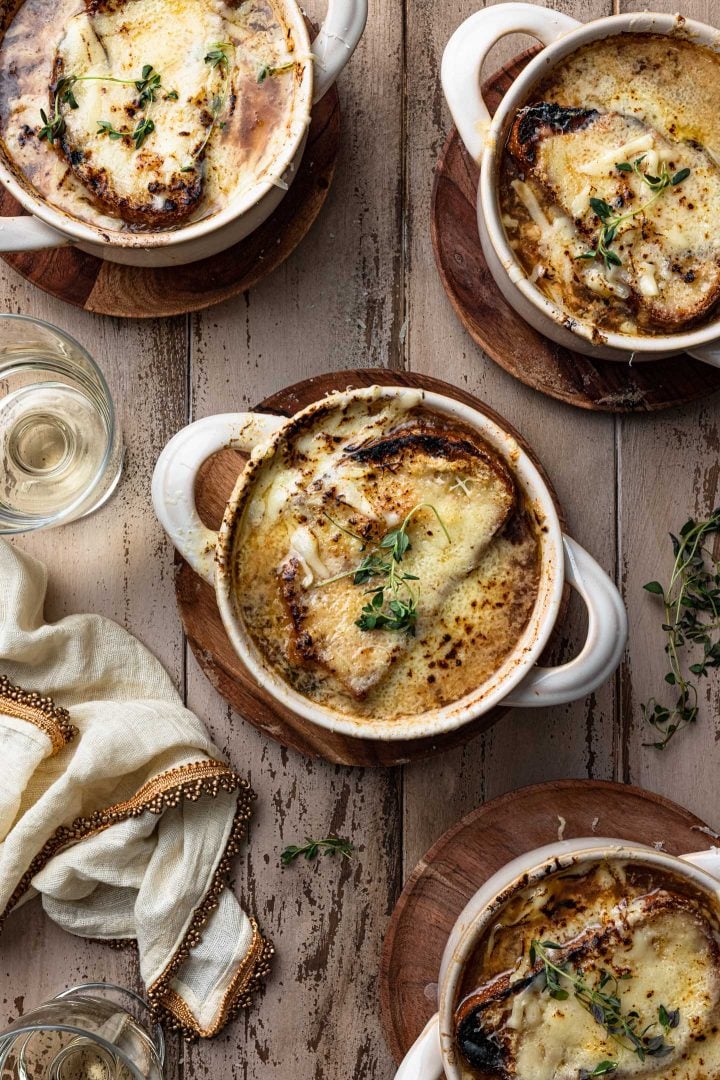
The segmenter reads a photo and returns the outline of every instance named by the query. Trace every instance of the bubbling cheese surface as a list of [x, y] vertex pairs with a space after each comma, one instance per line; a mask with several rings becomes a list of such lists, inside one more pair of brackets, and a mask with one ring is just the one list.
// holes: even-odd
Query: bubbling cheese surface
[[[195, 188], [192, 210], [179, 224], [207, 218], [267, 177], [284, 185], [277, 166], [289, 138], [304, 128], [308, 118], [295, 106], [301, 73], [311, 57], [299, 54], [278, 0], [247, 0], [239, 5], [216, 0], [107, 0], [87, 8], [76, 0], [59, 0], [48, 19], [46, 0], [25, 0], [6, 29], [0, 49], [0, 133], [6, 158], [23, 181], [48, 202], [71, 216], [112, 232], [162, 227], [162, 223], [146, 224], [123, 208], [143, 207], [181, 187]], [[78, 109], [60, 104], [67, 128], [62, 148], [39, 138], [41, 108], [51, 117], [51, 88], [57, 76], [112, 76], [118, 79], [140, 79], [144, 65], [152, 65], [163, 82], [149, 113], [156, 128], [137, 150], [131, 137], [113, 139], [99, 130], [98, 121], [108, 122], [118, 131], [131, 131], [145, 115], [132, 85], [98, 81], [77, 82], [73, 87]], [[229, 60], [229, 82], [204, 57], [222, 42]], [[214, 98], [225, 98], [217, 123], [210, 125]], [[108, 187], [115, 195], [113, 202], [97, 198]], [[262, 69], [285, 69], [258, 81]]]
[[[720, 239], [714, 226], [720, 211], [720, 121], [717, 104], [720, 87], [720, 55], [681, 37], [627, 33], [594, 42], [563, 59], [529, 94], [525, 104], [551, 103], [561, 108], [583, 110], [588, 117], [576, 130], [540, 142], [533, 175], [523, 169], [505, 149], [499, 181], [502, 216], [508, 240], [531, 280], [570, 317], [589, 326], [590, 331], [651, 334], [677, 331], [707, 320], [716, 309], [720, 276]], [[689, 168], [690, 172], [680, 184], [668, 188], [649, 208], [622, 222], [612, 245], [620, 264], [606, 266], [601, 259], [580, 258], [595, 246], [602, 225], [589, 200], [604, 199], [614, 215], [641, 208], [654, 193], [636, 174], [618, 171], [616, 165], [641, 159], [643, 172], [656, 177], [664, 166], [672, 176]]]
[[[234, 538], [232, 573], [236, 606], [260, 653], [285, 681], [308, 698], [357, 718], [392, 721], [455, 702], [479, 687], [498, 670], [519, 639], [533, 611], [538, 591], [538, 530], [509, 467], [473, 430], [423, 408], [420, 395], [409, 391], [404, 396], [355, 399], [340, 409], [331, 402], [288, 434], [270, 462], [261, 466]], [[406, 531], [410, 543], [396, 569], [414, 575], [409, 584], [417, 599], [416, 631], [359, 628], [357, 622], [381, 578], [355, 584], [354, 571], [368, 555], [389, 556], [381, 541], [415, 509]]]
[[[577, 1080], [584, 1070], [589, 1073], [603, 1060], [616, 1063], [615, 1077], [643, 1076], [671, 1080], [709, 1080], [720, 1076], [720, 930], [718, 926], [717, 901], [670, 874], [637, 864], [607, 861], [585, 871], [557, 875], [518, 893], [499, 914], [495, 925], [479, 945], [465, 976], [461, 1015], [481, 1001], [482, 1030], [490, 1039], [495, 1060], [493, 1068], [472, 1067], [463, 1057], [463, 1076], [468, 1080], [515, 1077], [519, 1080]], [[568, 979], [559, 984], [570, 993], [566, 1000], [556, 1000], [548, 993], [543, 974], [534, 977], [529, 958], [531, 941], [548, 939], [565, 949], [550, 952], [556, 962], [582, 972], [587, 984], [596, 985], [603, 970], [618, 979], [617, 988], [611, 982], [606, 992], [617, 992], [623, 1016], [637, 1014], [637, 1030], [663, 1037], [668, 1049], [660, 1056], [638, 1055], [626, 1039], [612, 1039], [603, 1025], [577, 1000]], [[677, 1010], [677, 1025], [664, 1030], [658, 1019], [661, 1005], [669, 1013]]]

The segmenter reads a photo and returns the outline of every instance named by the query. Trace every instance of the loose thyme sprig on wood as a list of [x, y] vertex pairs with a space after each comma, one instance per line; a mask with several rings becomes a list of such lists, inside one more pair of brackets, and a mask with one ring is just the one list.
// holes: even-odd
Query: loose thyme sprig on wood
[[672, 175], [668, 172], [667, 164], [663, 161], [659, 177], [643, 172], [640, 167], [645, 158], [645, 154], [633, 162], [621, 162], [615, 166], [620, 172], [636, 174], [653, 192], [652, 197], [641, 206], [621, 214], [614, 213], [612, 206], [605, 200], [597, 198], [590, 198], [590, 206], [603, 224], [594, 248], [578, 256], [580, 260], [600, 259], [608, 270], [613, 266], [623, 265], [620, 256], [611, 248], [621, 224], [644, 212], [653, 205], [667, 188], [679, 184], [690, 175], [690, 168], [685, 168]]
[[348, 840], [332, 836], [317, 841], [309, 837], [305, 838], [305, 844], [301, 846], [291, 845], [285, 848], [281, 854], [281, 862], [283, 866], [287, 866], [297, 858], [302, 856], [309, 861], [316, 859], [320, 853], [333, 857], [337, 854], [347, 859], [353, 858], [354, 845]]
[[[661, 1058], [672, 1052], [673, 1046], [665, 1040], [664, 1034], [652, 1032], [659, 1026], [665, 1028], [660, 1019], [642, 1027], [639, 1013], [635, 1010], [623, 1012], [619, 992], [619, 978], [602, 969], [598, 971], [596, 985], [591, 985], [580, 970], [576, 970], [569, 966], [556, 964], [548, 955], [548, 950], [557, 950], [563, 947], [554, 942], [533, 940], [531, 945], [529, 957], [531, 966], [535, 966], [537, 959], [542, 963], [547, 992], [556, 1000], [568, 1000], [571, 992], [563, 987], [562, 981], [569, 983], [574, 997], [579, 1003], [607, 1033], [609, 1037], [619, 1045], [635, 1053], [642, 1062], [648, 1057]], [[678, 1015], [674, 1027], [679, 1023], [679, 1011], [675, 1010], [672, 1015]], [[669, 1018], [671, 1014], [667, 1009], [663, 1009], [664, 1017]]]
[[[642, 706], [642, 717], [653, 726], [660, 735], [660, 740], [644, 744], [663, 750], [679, 730], [696, 721], [698, 713], [698, 691], [697, 680], [720, 666], [720, 563], [706, 542], [720, 532], [720, 507], [706, 519], [698, 521], [691, 518], [685, 523], [677, 537], [671, 534], [671, 538], [675, 560], [667, 590], [656, 580], [644, 585], [645, 590], [662, 598], [664, 613], [662, 628], [666, 635], [665, 651], [669, 659], [670, 669], [665, 676], [665, 682], [678, 690], [674, 705], [666, 706], [653, 698]], [[689, 646], [702, 649], [702, 658], [687, 667], [696, 680], [685, 675], [681, 652]]]
[[[421, 503], [411, 509], [399, 528], [390, 531], [384, 535], [375, 551], [365, 556], [356, 568], [316, 583], [318, 587], [352, 576], [354, 585], [368, 584], [376, 579], [382, 579], [380, 584], [365, 591], [372, 598], [362, 609], [360, 617], [355, 624], [363, 631], [382, 629], [392, 631], [403, 631], [414, 636], [416, 626], [419, 591], [412, 583], [420, 580], [418, 576], [401, 570], [399, 566], [411, 545], [407, 527], [415, 515], [422, 509], [432, 510], [449, 544], [452, 540], [438, 510], [431, 503]], [[336, 523], [326, 515], [333, 524], [360, 542], [364, 549], [366, 541]]]
[[[52, 118], [48, 118], [44, 110], [39, 110], [43, 124], [38, 133], [38, 137], [52, 144], [66, 132], [66, 122], [60, 111], [60, 104], [68, 104], [71, 109], [78, 109], [79, 105], [74, 92], [78, 83], [94, 81], [134, 86], [138, 93], [137, 101], [138, 107], [146, 109], [146, 114], [139, 121], [134, 129], [116, 129], [110, 121], [98, 120], [98, 135], [106, 135], [112, 139], [118, 139], [129, 136], [134, 140], [136, 150], [140, 148], [147, 138], [156, 128], [150, 116], [151, 108], [156, 99], [156, 94], [162, 89], [161, 76], [150, 63], [143, 66], [140, 79], [124, 79], [108, 76], [82, 76], [70, 75], [61, 77], [57, 82], [54, 95], [54, 108]], [[177, 100], [178, 96], [176, 91], [170, 91], [165, 95], [168, 100]]]

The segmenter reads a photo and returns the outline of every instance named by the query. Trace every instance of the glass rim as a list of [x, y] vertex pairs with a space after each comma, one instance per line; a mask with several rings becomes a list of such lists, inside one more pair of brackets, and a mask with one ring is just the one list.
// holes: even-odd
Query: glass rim
[[[105, 1049], [108, 1053], [120, 1059], [121, 1063], [131, 1072], [135, 1080], [148, 1080], [121, 1049], [98, 1034], [70, 1024], [25, 1024], [0, 1034], [0, 1051], [7, 1044], [12, 1045], [18, 1035], [46, 1032], [65, 1032], [95, 1042]], [[150, 1049], [158, 1064], [161, 1075], [163, 1071], [163, 1064], [153, 1043], [149, 1039]]]
[[[49, 321], [29, 315], [0, 311], [0, 320], [7, 319], [14, 321], [27, 323], [42, 327], [78, 350], [87, 362], [92, 372], [97, 379], [107, 404], [109, 425], [107, 446], [102, 460], [90, 485], [56, 516], [47, 518], [18, 530], [0, 530], [0, 535], [14, 535], [19, 532], [32, 532], [46, 527], [68, 523], [73, 520], [72, 514], [88, 497], [96, 489], [104, 475], [110, 461], [118, 431], [114, 402], [106, 379], [99, 365], [88, 351], [76, 338]], [[2, 348], [0, 344], [0, 356], [2, 356]]]

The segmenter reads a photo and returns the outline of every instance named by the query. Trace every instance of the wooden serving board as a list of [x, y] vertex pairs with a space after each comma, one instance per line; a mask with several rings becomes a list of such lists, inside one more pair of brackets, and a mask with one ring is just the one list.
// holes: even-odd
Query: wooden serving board
[[[494, 724], [507, 710], [499, 707], [460, 729], [441, 737], [394, 742], [355, 738], [333, 733], [309, 722], [273, 700], [257, 683], [236, 654], [225, 631], [216, 603], [214, 590], [176, 554], [176, 594], [183, 625], [192, 650], [201, 668], [216, 689], [244, 719], [280, 743], [313, 757], [319, 756], [333, 763], [360, 766], [388, 766], [401, 764], [427, 756], [435, 751], [462, 744]], [[376, 384], [411, 386], [437, 392], [464, 402], [482, 411], [511, 433], [528, 452], [544, 476], [542, 467], [519, 434], [490, 408], [466, 392], [441, 381], [415, 374], [384, 369], [365, 369], [330, 373], [298, 383], [263, 401], [257, 410], [290, 416], [331, 392]], [[225, 507], [245, 460], [242, 455], [233, 450], [224, 450], [207, 461], [200, 471], [196, 485], [196, 497], [199, 514], [206, 525], [214, 530], [219, 527]], [[561, 517], [556, 495], [545, 476]]]
[[480, 807], [444, 834], [420, 861], [407, 882], [394, 911], [385, 938], [380, 972], [382, 1023], [394, 1059], [399, 1062], [437, 1009], [437, 983], [442, 955], [452, 927], [468, 900], [491, 875], [516, 856], [557, 840], [564, 819], [563, 837], [569, 839], [594, 835], [643, 842], [677, 855], [709, 847], [713, 841], [701, 820], [671, 801], [636, 787], [597, 780], [563, 780], [532, 786], [506, 794]]
[[[449, 133], [436, 168], [432, 202], [431, 231], [436, 261], [442, 282], [456, 313], [470, 335], [488, 356], [521, 382], [549, 396], [584, 409], [620, 413], [656, 411], [707, 397], [720, 389], [720, 370], [686, 355], [659, 360], [630, 363], [596, 360], [556, 344], [529, 326], [504, 299], [487, 266], [478, 237], [476, 204], [479, 169], [466, 151], [455, 127]], [[520, 55], [485, 82], [482, 93], [493, 114], [506, 91], [536, 52], [535, 48]]]
[[[204, 260], [177, 267], [143, 268], [105, 261], [71, 247], [20, 253], [0, 253], [0, 257], [26, 279], [54, 297], [94, 313], [127, 318], [152, 318], [170, 316], [201, 310], [247, 291], [275, 270], [299, 245], [318, 215], [330, 188], [340, 144], [341, 120], [338, 92], [334, 86], [314, 108], [308, 138], [298, 174], [276, 210], [259, 228], [235, 246]], [[0, 217], [26, 213], [7, 191], [0, 186]]]

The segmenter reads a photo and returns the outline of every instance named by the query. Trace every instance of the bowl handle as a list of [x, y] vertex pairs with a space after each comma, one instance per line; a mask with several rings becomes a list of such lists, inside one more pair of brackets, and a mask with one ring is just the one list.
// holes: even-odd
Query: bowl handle
[[716, 367], [720, 367], [720, 342], [716, 341], [704, 346], [686, 350], [689, 355], [710, 365]]
[[196, 573], [210, 583], [214, 583], [214, 558], [218, 534], [204, 525], [197, 512], [195, 501], [195, 482], [200, 467], [207, 458], [224, 448], [233, 448], [248, 453], [261, 448], [286, 422], [285, 418], [269, 415], [246, 413], [229, 413], [207, 417], [185, 427], [172, 438], [160, 454], [152, 479], [152, 500], [156, 515], [174, 546]]
[[627, 614], [619, 591], [606, 573], [584, 549], [569, 537], [563, 536], [566, 580], [582, 597], [588, 612], [588, 627], [586, 641], [579, 655], [568, 663], [555, 667], [534, 667], [521, 683], [503, 700], [503, 704], [519, 707], [538, 707], [568, 703], [590, 694], [607, 680], [618, 667], [627, 641], [628, 625]]
[[[707, 872], [716, 878], [720, 879], [720, 847], [714, 847], [709, 849], [697, 852], [690, 853], [679, 856], [681, 860], [688, 862]], [[717, 887], [720, 888], [720, 880]]]
[[33, 251], [66, 246], [72, 243], [71, 239], [32, 215], [0, 218], [0, 251], [7, 253], [25, 251]]
[[313, 103], [317, 103], [332, 86], [352, 55], [364, 31], [368, 13], [368, 0], [329, 0], [327, 15], [312, 45], [312, 49], [315, 60], [315, 77]]
[[439, 1027], [439, 1016], [435, 1013], [404, 1058], [395, 1076], [395, 1080], [442, 1080], [444, 1074], [440, 1044]]
[[578, 21], [559, 12], [526, 3], [507, 3], [484, 8], [466, 19], [453, 34], [444, 51], [441, 69], [441, 80], [444, 93], [454, 121], [467, 150], [476, 162], [480, 163], [491, 118], [482, 96], [480, 78], [482, 65], [490, 49], [504, 36], [514, 33], [526, 33], [547, 45], [581, 25]]

